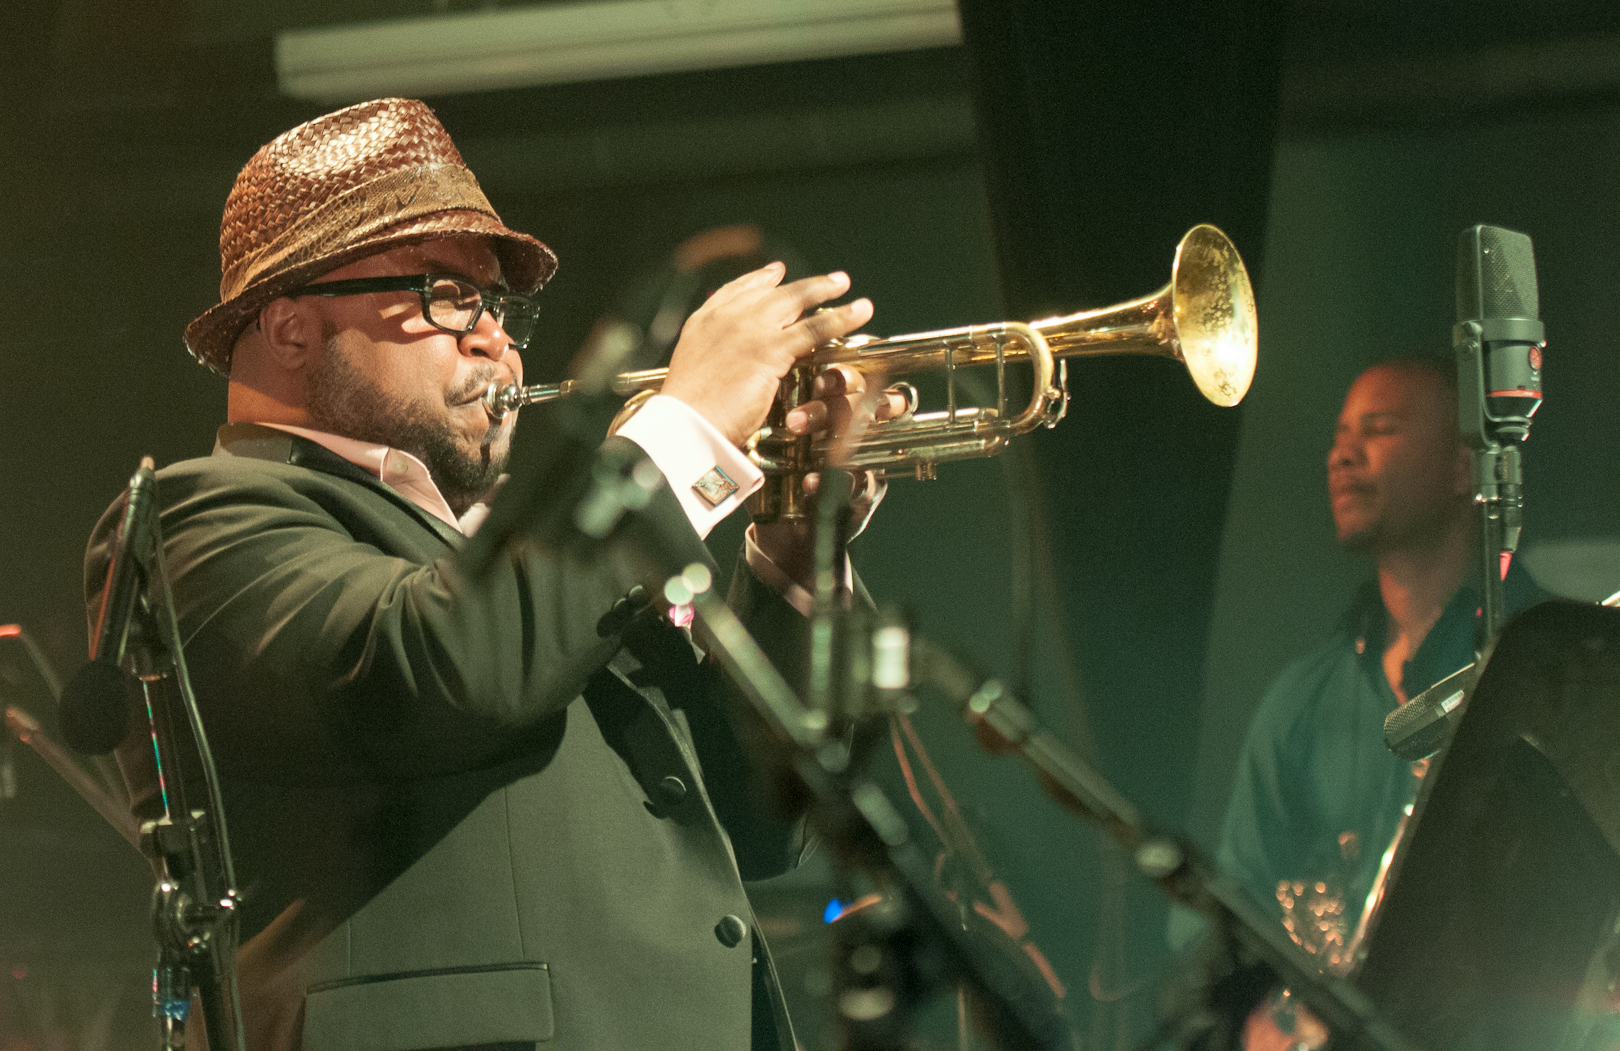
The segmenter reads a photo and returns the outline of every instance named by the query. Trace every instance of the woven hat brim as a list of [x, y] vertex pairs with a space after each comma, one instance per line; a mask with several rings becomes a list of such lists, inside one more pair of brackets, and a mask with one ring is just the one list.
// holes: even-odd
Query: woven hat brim
[[389, 227], [369, 237], [344, 245], [340, 250], [255, 279], [237, 295], [210, 308], [186, 326], [184, 343], [195, 360], [228, 379], [234, 346], [244, 330], [270, 302], [333, 270], [385, 250], [436, 240], [480, 237], [490, 239], [509, 287], [519, 292], [539, 291], [557, 270], [557, 258], [550, 248], [532, 236], [514, 231], [482, 211], [449, 210]]

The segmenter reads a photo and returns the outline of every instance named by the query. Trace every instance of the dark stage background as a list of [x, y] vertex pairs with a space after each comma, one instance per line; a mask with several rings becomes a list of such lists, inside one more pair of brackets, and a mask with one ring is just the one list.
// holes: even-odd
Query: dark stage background
[[[558, 370], [602, 310], [684, 238], [715, 225], [752, 222], [814, 270], [845, 268], [876, 305], [880, 335], [1104, 305], [1158, 288], [1185, 227], [1212, 220], [1232, 233], [1258, 281], [1262, 359], [1251, 398], [1239, 411], [1209, 408], [1171, 363], [1104, 359], [1071, 368], [1071, 418], [1005, 459], [944, 467], [935, 483], [899, 482], [853, 557], [875, 595], [913, 610], [921, 630], [1024, 690], [1038, 712], [1154, 818], [1211, 842], [1248, 714], [1271, 676], [1327, 633], [1365, 569], [1332, 547], [1322, 466], [1338, 404], [1353, 374], [1380, 356], [1448, 349], [1456, 233], [1481, 220], [1519, 228], [1535, 238], [1548, 336], [1547, 401], [1528, 446], [1527, 562], [1553, 588], [1598, 597], [1620, 587], [1620, 482], [1607, 446], [1620, 375], [1610, 363], [1620, 222], [1620, 28], [1611, 4], [1265, 0], [1220, 3], [962, 0], [962, 47], [430, 99], [505, 220], [548, 241], [562, 258], [535, 341]], [[277, 96], [269, 38], [279, 28], [498, 6], [441, 0], [276, 3], [271, 0], [44, 0], [0, 6], [0, 289], [0, 623], [21, 622], [65, 672], [85, 656], [79, 570], [84, 536], [144, 453], [163, 463], [207, 453], [224, 412], [224, 384], [185, 357], [179, 331], [216, 296], [218, 213], [237, 169], [264, 140], [327, 108]], [[16, 790], [0, 793], [0, 1049], [149, 1047], [145, 864], [25, 750], [9, 745]], [[1127, 1048], [1149, 1028], [1156, 980], [1167, 965], [1164, 904], [1087, 829], [1046, 800], [1018, 767], [979, 755], [949, 713], [923, 710], [918, 729], [1066, 987], [1079, 1040], [1088, 1048]], [[810, 1051], [828, 1048], [812, 996], [825, 871], [814, 868], [757, 895], [777, 924]], [[0, 639], [0, 698], [49, 709], [15, 644]], [[939, 1011], [926, 1038], [946, 1047], [949, 1011]]]

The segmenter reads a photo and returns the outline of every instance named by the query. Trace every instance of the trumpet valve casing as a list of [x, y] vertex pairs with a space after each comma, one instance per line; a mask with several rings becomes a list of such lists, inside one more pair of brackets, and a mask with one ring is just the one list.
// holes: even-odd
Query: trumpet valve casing
[[[786, 416], [793, 410], [813, 400], [815, 375], [820, 369], [812, 364], [801, 364], [791, 369], [781, 382], [778, 395], [767, 415], [765, 426], [749, 439], [746, 450], [752, 460], [763, 468], [768, 468], [764, 486], [749, 498], [746, 505], [753, 518], [758, 521], [808, 518], [813, 513], [803, 488], [803, 477], [812, 470], [812, 439], [794, 434], [786, 426]], [[789, 469], [778, 472], [774, 467], [789, 463]]]

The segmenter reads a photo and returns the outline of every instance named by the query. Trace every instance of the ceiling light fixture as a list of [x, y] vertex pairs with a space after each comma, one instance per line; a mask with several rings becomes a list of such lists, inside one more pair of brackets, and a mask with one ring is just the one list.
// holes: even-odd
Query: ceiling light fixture
[[353, 25], [281, 31], [275, 39], [275, 62], [282, 94], [329, 104], [392, 95], [412, 97], [949, 46], [962, 41], [955, 0], [589, 0]]

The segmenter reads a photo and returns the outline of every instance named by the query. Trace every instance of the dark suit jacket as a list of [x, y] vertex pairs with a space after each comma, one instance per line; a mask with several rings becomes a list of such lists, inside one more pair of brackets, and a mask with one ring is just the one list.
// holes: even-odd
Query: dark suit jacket
[[[385, 1051], [491, 1045], [613, 1050], [793, 1048], [773, 971], [740, 881], [788, 868], [802, 843], [799, 825], [767, 810], [716, 698], [720, 685], [679, 632], [655, 617], [606, 618], [634, 581], [615, 559], [589, 561], [533, 548], [511, 556], [477, 586], [456, 571], [460, 535], [360, 469], [311, 442], [267, 428], [227, 426], [213, 456], [160, 471], [164, 540], [190, 671], [219, 766], [245, 912], [241, 970], [249, 1046], [256, 1051]], [[733, 605], [770, 635], [801, 618], [750, 575], [740, 572]], [[132, 738], [119, 751], [139, 806], [155, 806], [148, 744]], [[108, 513], [92, 541], [86, 567], [90, 607], [96, 609], [115, 515]]]

